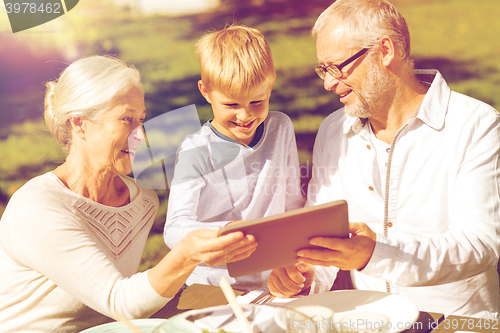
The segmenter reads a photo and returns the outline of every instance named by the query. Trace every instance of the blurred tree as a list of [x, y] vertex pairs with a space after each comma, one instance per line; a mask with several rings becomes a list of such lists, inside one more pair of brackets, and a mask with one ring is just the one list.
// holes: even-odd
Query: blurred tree
[[9, 199], [9, 196], [3, 192], [1, 188], [0, 189], [0, 204], [2, 205], [6, 205]]
[[244, 8], [260, 6], [269, 5], [276, 5], [276, 4], [284, 6], [288, 8], [307, 8], [305, 7], [313, 8], [318, 6], [318, 5], [325, 9], [334, 1], [332, 0], [310, 0], [306, 1], [302, 0], [249, 0], [245, 1], [235, 0], [221, 0], [221, 4], [223, 8]]

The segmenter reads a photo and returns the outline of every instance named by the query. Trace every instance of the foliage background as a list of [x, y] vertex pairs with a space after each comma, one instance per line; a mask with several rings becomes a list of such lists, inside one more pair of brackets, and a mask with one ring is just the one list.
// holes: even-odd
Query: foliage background
[[[285, 112], [292, 118], [296, 132], [304, 183], [308, 182], [312, 147], [318, 126], [326, 115], [342, 106], [334, 94], [325, 92], [313, 69], [316, 65], [315, 42], [309, 33], [317, 16], [330, 4], [332, 0], [259, 0], [247, 1], [225, 0], [220, 7], [205, 13], [186, 16], [142, 15], [132, 7], [102, 0], [81, 0], [77, 7], [62, 17], [28, 31], [12, 34], [5, 11], [0, 5], [0, 150], [4, 154], [0, 160], [0, 215], [11, 195], [30, 178], [51, 170], [64, 161], [64, 154], [49, 134], [43, 122], [44, 83], [55, 78], [72, 61], [81, 57], [96, 54], [114, 55], [136, 66], [142, 74], [146, 92], [146, 104], [149, 119], [169, 111], [195, 103], [202, 121], [210, 119], [211, 109], [198, 92], [196, 83], [199, 78], [199, 67], [194, 54], [194, 43], [204, 32], [221, 28], [227, 24], [238, 23], [257, 28], [264, 34], [272, 49], [278, 77], [271, 99], [271, 109]], [[440, 70], [453, 89], [487, 102], [498, 109], [500, 105], [500, 45], [498, 41], [500, 4], [498, 0], [469, 1], [465, 0], [394, 0], [395, 4], [407, 20], [412, 38], [412, 56], [418, 68], [432, 68]], [[167, 251], [161, 236], [167, 207], [168, 190], [158, 190], [161, 206], [144, 253], [141, 269], [145, 269], [158, 261]]]

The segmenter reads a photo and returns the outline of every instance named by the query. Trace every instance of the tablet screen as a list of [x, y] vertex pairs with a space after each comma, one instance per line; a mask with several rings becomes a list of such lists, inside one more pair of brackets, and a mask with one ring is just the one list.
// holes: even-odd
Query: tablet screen
[[303, 208], [263, 218], [230, 224], [219, 230], [220, 235], [236, 231], [241, 231], [245, 234], [254, 235], [258, 244], [257, 248], [251, 256], [239, 261], [226, 264], [230, 276], [237, 277], [293, 264], [297, 262], [296, 252], [303, 248], [316, 248], [309, 243], [309, 239], [318, 236], [348, 238], [349, 234], [347, 201], [341, 200], [320, 205]]

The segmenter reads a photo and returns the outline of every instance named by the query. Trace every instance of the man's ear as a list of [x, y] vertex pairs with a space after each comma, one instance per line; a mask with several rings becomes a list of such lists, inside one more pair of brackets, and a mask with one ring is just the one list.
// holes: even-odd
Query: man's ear
[[76, 116], [78, 117], [73, 117], [69, 119], [72, 129], [73, 132], [79, 137], [83, 140], [85, 140], [86, 134], [86, 120], [82, 117]]
[[208, 95], [208, 91], [204, 85], [203, 86], [202, 80], [199, 80], [198, 83], [198, 87], [200, 91], [200, 92], [207, 101], [207, 102], [211, 104], [211, 103], [210, 99]]
[[394, 44], [393, 39], [388, 36], [384, 36], [381, 40], [382, 54], [381, 62], [387, 67], [390, 65], [397, 55], [397, 51]]

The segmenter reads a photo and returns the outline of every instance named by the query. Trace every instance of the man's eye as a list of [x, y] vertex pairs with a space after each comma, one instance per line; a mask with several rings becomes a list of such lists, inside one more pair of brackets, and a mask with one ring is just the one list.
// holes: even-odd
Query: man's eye
[[132, 120], [132, 118], [130, 117], [125, 117], [121, 119], [124, 121], [129, 122], [133, 121]]

